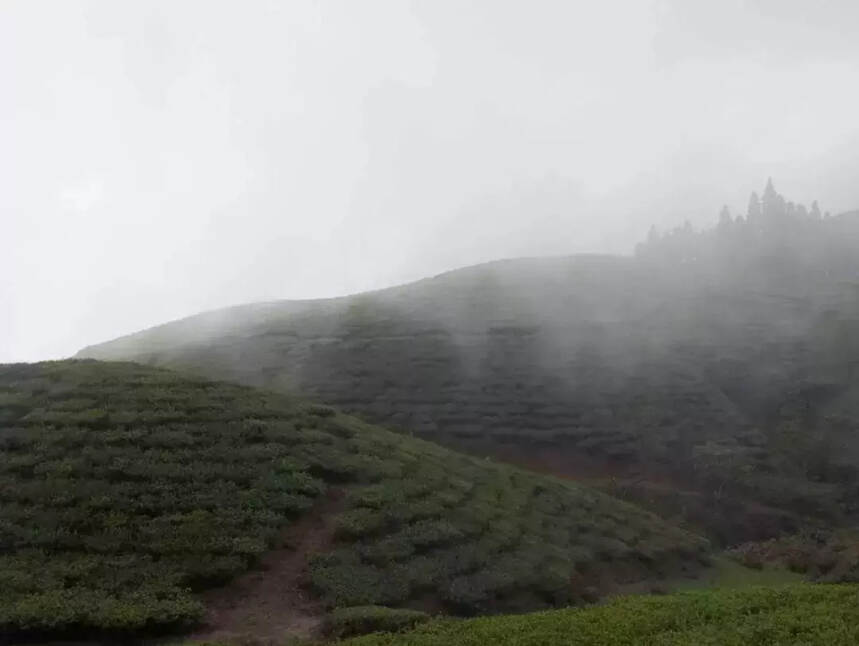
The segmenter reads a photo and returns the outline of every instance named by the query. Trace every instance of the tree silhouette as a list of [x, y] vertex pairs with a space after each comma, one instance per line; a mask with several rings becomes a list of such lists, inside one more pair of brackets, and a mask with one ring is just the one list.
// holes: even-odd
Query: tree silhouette
[[817, 220], [821, 220], [821, 212], [817, 201], [816, 200], [812, 203], [810, 215], [813, 219]]
[[717, 230], [721, 232], [726, 232], [730, 229], [733, 224], [733, 219], [730, 213], [730, 211], [727, 205], [724, 205], [721, 209], [717, 226]]
[[760, 222], [762, 213], [761, 206], [761, 201], [757, 193], [758, 192], [752, 192], [749, 201], [747, 212], [747, 220], [749, 224], [758, 225]]
[[764, 226], [772, 226], [784, 219], [787, 214], [787, 206], [784, 199], [775, 189], [771, 178], [769, 178], [761, 200], [761, 208]]

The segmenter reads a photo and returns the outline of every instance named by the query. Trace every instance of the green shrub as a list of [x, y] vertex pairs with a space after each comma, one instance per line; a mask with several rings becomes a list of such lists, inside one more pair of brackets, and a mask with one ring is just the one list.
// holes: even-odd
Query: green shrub
[[338, 515], [336, 519], [336, 532], [339, 537], [346, 538], [359, 538], [370, 535], [377, 532], [385, 526], [385, 516], [380, 512], [376, 510], [367, 508], [355, 508]]
[[420, 611], [405, 609], [395, 609], [382, 606], [356, 606], [358, 607], [339, 608], [330, 613], [326, 619], [325, 628], [327, 634], [339, 638], [375, 632], [397, 632], [411, 628], [429, 619], [429, 615]]
[[311, 571], [311, 581], [314, 588], [328, 603], [330, 607], [376, 604], [392, 604], [401, 603], [408, 599], [411, 590], [409, 579], [405, 571], [394, 568], [384, 569], [364, 564], [342, 563], [341, 564], [313, 567]]
[[332, 407], [319, 404], [310, 404], [306, 409], [309, 414], [324, 418], [328, 417], [332, 417], [336, 415], [336, 410]]
[[670, 595], [623, 597], [598, 606], [516, 615], [484, 617], [466, 620], [432, 619], [403, 634], [374, 634], [348, 640], [343, 646], [483, 646], [519, 646], [524, 644], [547, 646], [852, 646], [859, 643], [859, 624], [854, 620], [859, 613], [859, 588], [855, 586], [795, 584], [770, 588], [759, 587], [690, 592]]
[[579, 486], [448, 451], [436, 445], [389, 432], [332, 411], [247, 388], [210, 382], [134, 365], [71, 361], [25, 366], [0, 366], [0, 421], [0, 439], [0, 611], [5, 632], [131, 632], [184, 625], [200, 616], [190, 591], [224, 583], [258, 561], [265, 550], [282, 540], [284, 529], [324, 495], [329, 516], [322, 519], [321, 553], [310, 557], [309, 578], [313, 590], [328, 608], [367, 605], [407, 606], [424, 599], [464, 613], [558, 605], [584, 597], [587, 577], [575, 574], [586, 565], [604, 581], [627, 576], [629, 560], [644, 572], [658, 572], [664, 564], [701, 556], [702, 540], [631, 506]]

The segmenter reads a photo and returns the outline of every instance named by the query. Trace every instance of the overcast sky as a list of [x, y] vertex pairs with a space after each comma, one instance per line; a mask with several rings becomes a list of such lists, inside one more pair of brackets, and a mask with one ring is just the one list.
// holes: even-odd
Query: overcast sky
[[665, 228], [690, 220], [699, 227], [712, 222], [724, 202], [739, 212], [770, 174], [789, 200], [816, 200], [834, 213], [859, 206], [859, 2], [816, 0], [487, 0], [157, 1], [0, 0], [0, 361], [59, 358], [93, 343], [206, 309], [255, 300], [333, 296], [384, 286], [495, 258], [586, 251], [628, 253], [653, 222]]

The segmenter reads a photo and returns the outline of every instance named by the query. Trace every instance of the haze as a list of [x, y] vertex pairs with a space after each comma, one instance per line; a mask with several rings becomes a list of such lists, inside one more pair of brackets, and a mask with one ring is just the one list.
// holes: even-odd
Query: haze
[[83, 346], [196, 312], [241, 302], [334, 296], [395, 284], [494, 258], [582, 252], [628, 253], [651, 226], [710, 225], [724, 203], [741, 213], [751, 192], [772, 176], [786, 196], [836, 213], [859, 207], [859, 92], [857, 82], [859, 5], [853, 2], [741, 1], [708, 2], [419, 1], [234, 2], [43, 2], [6, 0], [0, 11], [0, 362], [65, 357]]

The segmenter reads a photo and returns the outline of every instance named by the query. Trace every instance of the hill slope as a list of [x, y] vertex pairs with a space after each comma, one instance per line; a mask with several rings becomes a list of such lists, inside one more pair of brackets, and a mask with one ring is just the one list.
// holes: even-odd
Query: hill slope
[[[268, 551], [305, 549], [300, 569], [293, 562], [268, 574], [301, 572], [302, 583], [325, 608], [377, 604], [424, 607], [462, 613], [544, 607], [596, 596], [618, 583], [694, 569], [707, 553], [706, 540], [670, 526], [645, 511], [585, 488], [465, 455], [369, 425], [325, 407], [291, 400], [283, 396], [132, 364], [70, 361], [0, 366], [0, 634], [116, 632], [189, 627], [204, 618], [204, 607], [194, 592], [223, 583], [260, 561]], [[289, 528], [306, 527], [307, 514], [316, 514], [331, 531], [322, 542], [290, 534]]]
[[775, 224], [737, 222], [697, 235], [683, 229], [643, 246], [635, 258], [588, 256], [503, 261], [460, 270], [401, 287], [339, 299], [255, 304], [202, 314], [83, 350], [81, 356], [139, 361], [311, 396], [378, 422], [451, 445], [513, 459], [567, 476], [604, 478], [614, 490], [685, 516], [727, 542], [764, 537], [793, 527], [809, 514], [833, 523], [854, 512], [859, 452], [859, 326], [859, 218], [854, 214], [823, 220], [801, 219], [788, 209]]

